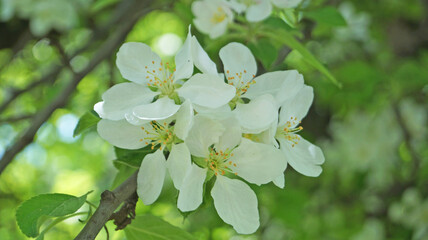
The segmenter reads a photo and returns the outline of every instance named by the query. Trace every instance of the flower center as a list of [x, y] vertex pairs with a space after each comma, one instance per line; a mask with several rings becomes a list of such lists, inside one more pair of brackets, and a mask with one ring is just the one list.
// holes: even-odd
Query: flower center
[[297, 142], [302, 138], [296, 134], [295, 133], [299, 132], [304, 129], [303, 128], [302, 126], [298, 126], [301, 122], [296, 119], [298, 118], [294, 117], [291, 117], [289, 121], [288, 121], [282, 126], [278, 127], [275, 137], [285, 137], [288, 141], [292, 142], [292, 147], [299, 143]]
[[[153, 87], [156, 91], [160, 91], [162, 96], [172, 96], [174, 93], [175, 88], [173, 83], [175, 70], [170, 71], [172, 70], [171, 69], [168, 62], [164, 65], [162, 61], [159, 68], [158, 69], [154, 68], [152, 71], [146, 70], [149, 75], [145, 77], [149, 82], [147, 85], [153, 89]], [[155, 61], [152, 61], [153, 66], [155, 63]], [[145, 69], [148, 69], [148, 66], [145, 66]]]
[[145, 131], [147, 135], [146, 137], [139, 140], [140, 142], [145, 141], [145, 144], [149, 145], [149, 144], [153, 145], [151, 147], [152, 151], [156, 145], [161, 144], [160, 149], [161, 150], [167, 145], [172, 143], [174, 138], [173, 131], [172, 127], [171, 127], [165, 122], [161, 124], [155, 121], [151, 121], [150, 124], [152, 127], [152, 129], [141, 127], [141, 130]]
[[241, 96], [245, 94], [250, 87], [252, 85], [256, 83], [254, 79], [255, 75], [253, 75], [251, 79], [249, 81], [245, 81], [243, 77], [243, 73], [247, 73], [246, 69], [243, 72], [235, 73], [235, 75], [231, 74], [229, 70], [226, 71], [227, 75], [227, 80], [228, 84], [234, 86], [236, 89], [236, 93], [235, 97], [231, 100], [232, 103], [236, 103], [241, 97]]
[[224, 10], [222, 9], [224, 8], [218, 7], [216, 13], [215, 11], [211, 19], [211, 22], [215, 24], [219, 23], [225, 20], [226, 16], [226, 14]]
[[225, 152], [221, 151], [216, 151], [216, 149], [212, 148], [210, 148], [210, 150], [209, 157], [204, 160], [208, 163], [207, 164], [208, 168], [212, 170], [217, 177], [218, 174], [225, 175], [227, 171], [228, 172], [233, 173], [237, 176], [237, 173], [232, 171], [230, 167], [231, 166], [237, 167], [235, 166], [237, 165], [228, 159], [233, 156], [233, 153], [231, 153], [231, 150], [226, 150]]

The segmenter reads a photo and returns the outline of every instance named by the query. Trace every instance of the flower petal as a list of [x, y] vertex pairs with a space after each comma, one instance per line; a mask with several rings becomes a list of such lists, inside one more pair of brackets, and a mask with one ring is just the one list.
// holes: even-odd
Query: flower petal
[[229, 83], [232, 82], [236, 86], [241, 86], [241, 80], [244, 84], [253, 79], [257, 71], [257, 67], [255, 59], [253, 55], [249, 49], [244, 45], [240, 43], [232, 42], [221, 48], [219, 54], [224, 66], [224, 70]]
[[100, 136], [111, 144], [118, 147], [128, 149], [138, 149], [146, 146], [144, 139], [147, 135], [139, 126], [132, 125], [125, 120], [115, 121], [107, 120], [103, 119], [98, 122], [97, 126], [97, 130]]
[[193, 74], [193, 70], [192, 49], [192, 38], [190, 30], [190, 25], [187, 37], [183, 45], [176, 55], [175, 58], [176, 70], [174, 74], [174, 81], [180, 80], [181, 79], [188, 78]]
[[218, 142], [220, 137], [223, 133], [225, 129], [222, 124], [217, 121], [210, 119], [206, 117], [197, 115], [194, 119], [194, 123], [185, 141], [185, 142], [189, 149], [192, 155], [199, 157], [207, 157], [209, 153], [208, 148], [213, 144]]
[[306, 116], [313, 101], [314, 95], [312, 87], [305, 85], [301, 89], [294, 98], [286, 100], [281, 107], [279, 118], [279, 126], [281, 126], [291, 119], [293, 117], [298, 119], [294, 121], [296, 123], [290, 127], [294, 127]]
[[162, 189], [166, 171], [166, 161], [164, 156], [162, 150], [157, 150], [156, 152], [151, 154], [147, 154], [144, 158], [140, 167], [137, 178], [137, 193], [139, 197], [145, 205], [149, 205], [153, 203], [159, 196]]
[[276, 177], [273, 181], [274, 184], [278, 187], [282, 189], [285, 187], [285, 181], [284, 174], [279, 175], [281, 176]]
[[257, 22], [261, 21], [265, 19], [271, 14], [272, 10], [272, 6], [270, 2], [270, 0], [261, 0], [256, 3], [256, 4], [249, 6], [247, 10], [246, 11], [246, 19], [250, 22]]
[[179, 96], [188, 99], [193, 103], [204, 107], [217, 108], [229, 102], [235, 95], [236, 91], [235, 87], [234, 87], [223, 82], [217, 75], [203, 74], [197, 74], [192, 76], [188, 81], [184, 83], [182, 87], [177, 90]]
[[219, 121], [224, 125], [225, 129], [224, 133], [220, 136], [218, 143], [216, 145], [216, 149], [218, 150], [222, 150], [224, 151], [228, 149], [230, 150], [234, 148], [241, 142], [242, 134], [240, 125], [236, 118], [232, 117], [231, 118], [223, 119]]
[[166, 164], [173, 182], [176, 189], [180, 190], [180, 188], [184, 179], [186, 173], [189, 168], [190, 170], [191, 162], [191, 156], [189, 150], [186, 145], [187, 144], [181, 143], [173, 145], [169, 156]]
[[203, 185], [206, 177], [207, 169], [201, 168], [194, 164], [193, 163], [187, 172], [181, 187], [180, 190], [177, 202], [177, 206], [181, 211], [185, 212], [192, 211], [198, 208], [202, 202], [203, 198]]
[[137, 83], [144, 85], [148, 83], [148, 79], [152, 78], [152, 73], [153, 71], [157, 72], [162, 66], [160, 57], [155, 53], [151, 49], [148, 45], [141, 43], [133, 42], [129, 42], [123, 44], [120, 48], [117, 57], [116, 64], [124, 78]]
[[191, 102], [187, 99], [181, 106], [179, 110], [176, 115], [176, 122], [174, 126], [174, 132], [176, 136], [183, 140], [186, 139], [188, 133], [193, 123], [194, 112], [193, 109]]
[[278, 140], [280, 143], [280, 148], [285, 156], [288, 163], [298, 172], [302, 174], [307, 176], [316, 177], [320, 175], [322, 171], [321, 165], [325, 159], [321, 149], [304, 139], [300, 137], [298, 144], [294, 144], [293, 148], [293, 143], [283, 138], [279, 138]]
[[279, 71], [266, 73], [254, 79], [255, 83], [250, 86], [244, 96], [245, 97], [250, 99], [254, 99], [259, 96], [266, 94], [271, 94], [275, 99], [278, 106], [281, 106], [283, 102], [287, 99], [294, 97], [300, 90], [303, 86], [303, 76], [295, 70], [289, 70], [287, 71]]
[[259, 222], [258, 203], [256, 195], [248, 185], [241, 181], [236, 179], [232, 179], [219, 175], [217, 178], [212, 190], [211, 195], [214, 201], [214, 205], [219, 215], [223, 221], [233, 226], [236, 231], [241, 234], [250, 234], [256, 231], [260, 224]]
[[102, 99], [104, 100], [102, 104], [98, 103], [94, 106], [94, 110], [103, 118], [111, 120], [120, 120], [124, 118], [126, 113], [131, 113], [134, 107], [143, 104], [149, 104], [158, 93], [152, 91], [146, 87], [138, 84], [132, 83], [121, 83], [115, 85], [109, 89], [102, 95]]
[[247, 104], [238, 104], [233, 112], [240, 123], [241, 126], [244, 133], [259, 133], [269, 128], [273, 122], [277, 121], [278, 112], [275, 101], [271, 95], [267, 94], [268, 95], [263, 95], [251, 101]]
[[152, 103], [138, 106], [133, 109], [133, 114], [137, 117], [143, 120], [160, 120], [165, 119], [173, 115], [179, 110], [180, 106], [181, 105], [176, 105], [173, 100], [168, 98], [169, 97], [162, 97]]
[[256, 143], [244, 138], [243, 138], [240, 145], [232, 152], [233, 156], [229, 159], [233, 164], [229, 168], [239, 176], [243, 178], [247, 181], [259, 185], [268, 183], [274, 180], [278, 176], [284, 172], [287, 164], [281, 151], [273, 146], [261, 143]]
[[191, 45], [193, 62], [196, 67], [203, 73], [212, 74], [212, 75], [216, 75], [218, 74], [216, 64], [210, 59], [208, 55], [199, 43], [195, 36], [192, 37]]

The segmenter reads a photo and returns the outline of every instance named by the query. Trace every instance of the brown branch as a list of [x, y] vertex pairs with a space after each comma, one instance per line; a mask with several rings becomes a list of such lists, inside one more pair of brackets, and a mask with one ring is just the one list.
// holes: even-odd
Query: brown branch
[[29, 119], [33, 117], [35, 115], [33, 114], [22, 114], [24, 115], [20, 115], [8, 117], [1, 119], [0, 118], [0, 123], [11, 123], [15, 122]]
[[70, 83], [58, 94], [56, 98], [36, 115], [34, 117], [30, 126], [18, 139], [12, 146], [8, 148], [0, 160], [0, 174], [20, 151], [22, 151], [26, 146], [32, 142], [36, 133], [40, 127], [50, 116], [56, 109], [65, 106], [68, 100], [81, 80], [90, 72], [102, 61], [114, 52], [124, 40], [127, 35], [135, 24], [138, 19], [150, 9], [139, 10], [143, 4], [151, 3], [152, 0], [148, 1], [138, 1], [135, 6], [131, 9], [134, 14], [124, 13], [129, 16], [128, 22], [125, 22], [120, 25], [114, 35], [107, 39], [104, 43], [94, 55], [87, 67], [80, 72], [74, 74]]
[[137, 171], [132, 176], [125, 181], [118, 187], [112, 191], [105, 190], [101, 195], [100, 205], [89, 220], [85, 226], [75, 239], [76, 240], [90, 240], [95, 239], [99, 232], [110, 218], [115, 210], [119, 207], [121, 203], [125, 201], [134, 195], [137, 187]]

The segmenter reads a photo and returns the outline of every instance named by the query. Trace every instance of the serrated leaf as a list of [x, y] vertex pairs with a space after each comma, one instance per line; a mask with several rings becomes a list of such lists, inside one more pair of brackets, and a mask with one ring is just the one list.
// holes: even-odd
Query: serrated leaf
[[316, 21], [316, 22], [329, 25], [330, 26], [345, 26], [347, 25], [346, 21], [341, 14], [336, 8], [330, 7], [326, 7], [318, 9], [311, 11], [305, 12], [304, 15], [306, 17]]
[[192, 240], [197, 239], [189, 233], [179, 228], [174, 226], [163, 220], [157, 217], [149, 215], [144, 215], [142, 216], [137, 216], [132, 222], [132, 223], [125, 228], [125, 233], [128, 240], [138, 240], [142, 239], [159, 240]]
[[16, 212], [16, 217], [18, 225], [24, 234], [29, 237], [37, 237], [39, 234], [39, 227], [38, 223], [39, 219], [43, 216], [56, 217], [64, 216], [73, 213], [79, 209], [85, 202], [87, 196], [90, 192], [80, 197], [64, 194], [44, 194], [36, 196], [22, 203], [18, 208]]
[[94, 126], [101, 120], [95, 111], [91, 111], [86, 113], [79, 119], [78, 123], [75, 128], [73, 133], [73, 137], [74, 137], [80, 134], [84, 131]]
[[252, 52], [255, 56], [261, 62], [265, 69], [269, 70], [271, 66], [276, 59], [278, 55], [278, 52], [274, 45], [270, 42], [272, 41], [262, 38], [257, 41], [257, 43], [250, 43], [248, 47], [250, 48]]

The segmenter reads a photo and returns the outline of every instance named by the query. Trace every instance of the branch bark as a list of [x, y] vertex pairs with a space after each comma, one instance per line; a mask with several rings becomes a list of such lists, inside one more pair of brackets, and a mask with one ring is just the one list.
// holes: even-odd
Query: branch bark
[[85, 226], [75, 239], [76, 240], [90, 240], [94, 239], [98, 234], [105, 224], [110, 218], [114, 212], [120, 205], [121, 203], [125, 201], [129, 198], [135, 193], [137, 186], [137, 176], [138, 172], [135, 172], [132, 176], [125, 181], [118, 187], [112, 191], [105, 190], [101, 195], [100, 205], [89, 220]]
[[26, 146], [32, 142], [37, 131], [40, 127], [51, 115], [55, 110], [66, 105], [67, 101], [74, 91], [76, 87], [85, 76], [89, 73], [101, 62], [115, 51], [124, 40], [138, 19], [150, 9], [139, 10], [143, 4], [151, 3], [153, 0], [149, 1], [131, 1], [135, 3], [130, 10], [131, 14], [125, 12], [124, 14], [128, 15], [128, 21], [120, 24], [115, 34], [108, 38], [95, 54], [89, 63], [87, 67], [80, 72], [74, 73], [71, 82], [58, 94], [56, 98], [36, 115], [35, 115], [31, 124], [12, 146], [7, 149], [0, 161], [0, 175], [3, 171], [19, 152], [23, 150]]

